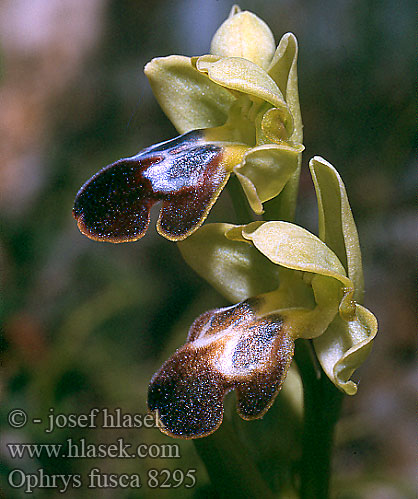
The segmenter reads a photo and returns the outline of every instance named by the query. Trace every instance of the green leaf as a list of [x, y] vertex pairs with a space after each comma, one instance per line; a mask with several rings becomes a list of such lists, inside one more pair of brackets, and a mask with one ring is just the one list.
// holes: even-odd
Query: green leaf
[[245, 154], [242, 162], [234, 170], [242, 186], [251, 207], [255, 213], [260, 214], [263, 212], [263, 203], [273, 198], [279, 194], [292, 174], [297, 169], [299, 156], [303, 149], [303, 146], [293, 147], [284, 143], [277, 145], [270, 144], [260, 146], [253, 148]]
[[231, 92], [213, 82], [193, 67], [190, 58], [176, 55], [153, 59], [145, 67], [145, 73], [148, 78], [153, 91], [162, 109], [180, 133], [184, 133], [194, 129], [214, 127], [224, 124], [227, 118], [229, 109], [235, 99]]
[[370, 352], [373, 340], [377, 333], [377, 321], [373, 314], [361, 305], [356, 304], [355, 316], [349, 321], [344, 321], [338, 314], [335, 318], [324, 334], [314, 339], [313, 341], [316, 353], [323, 369], [334, 384], [348, 395], [354, 395], [357, 391], [357, 386], [350, 378], [355, 370], [362, 364]]
[[361, 255], [357, 230], [351, 210], [343, 181], [334, 167], [321, 157], [314, 157], [309, 164], [318, 200], [319, 237], [333, 250], [345, 267], [349, 278], [353, 283], [355, 291], [353, 297], [356, 302], [362, 302], [364, 285]]
[[236, 227], [229, 224], [207, 224], [188, 238], [177, 244], [186, 262], [201, 276], [205, 279], [219, 292], [231, 302], [235, 303], [245, 299], [276, 288], [278, 284], [278, 268], [257, 251], [251, 244], [226, 238], [226, 233]]
[[232, 15], [219, 27], [214, 36], [211, 43], [211, 54], [218, 55], [224, 57], [239, 57], [249, 60], [263, 68], [267, 68], [273, 56], [275, 48], [275, 44], [273, 35], [267, 24], [254, 14], [247, 11], [241, 12], [231, 12]]

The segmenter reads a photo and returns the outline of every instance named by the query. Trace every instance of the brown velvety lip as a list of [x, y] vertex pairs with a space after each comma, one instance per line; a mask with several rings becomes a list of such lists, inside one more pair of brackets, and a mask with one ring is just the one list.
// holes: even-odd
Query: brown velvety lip
[[93, 240], [117, 243], [123, 242], [136, 241], [145, 235], [149, 225], [151, 207], [158, 202], [163, 202], [157, 226], [158, 232], [168, 239], [175, 241], [182, 240], [196, 230], [203, 222], [229, 177], [222, 162], [223, 149], [220, 145], [202, 142], [202, 131], [193, 131], [171, 140], [151, 147], [130, 158], [122, 159], [102, 169], [83, 185], [77, 194], [73, 210], [73, 215], [81, 232]]

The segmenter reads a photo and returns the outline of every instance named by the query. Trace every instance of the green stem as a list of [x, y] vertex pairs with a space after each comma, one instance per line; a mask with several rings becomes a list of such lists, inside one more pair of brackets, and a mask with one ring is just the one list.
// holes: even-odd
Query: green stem
[[249, 452], [238, 438], [230, 421], [225, 418], [218, 431], [207, 437], [193, 440], [197, 452], [205, 465], [212, 484], [215, 488], [220, 497], [251, 499], [272, 499], [274, 496], [264, 481]]
[[302, 380], [304, 392], [304, 427], [302, 439], [302, 458], [300, 464], [300, 499], [327, 499], [329, 495], [329, 490], [331, 471], [331, 462], [335, 425], [338, 421], [343, 395], [329, 380], [320, 367], [315, 365], [316, 361], [311, 343], [307, 340], [297, 340], [295, 350], [295, 358]]

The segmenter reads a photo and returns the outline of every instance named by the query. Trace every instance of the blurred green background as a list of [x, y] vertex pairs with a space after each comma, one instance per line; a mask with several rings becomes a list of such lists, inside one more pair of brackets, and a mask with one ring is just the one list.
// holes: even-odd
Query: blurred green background
[[[113, 489], [71, 489], [67, 497], [216, 497], [191, 441], [179, 441], [181, 459], [32, 459], [12, 459], [5, 444], [12, 442], [62, 442], [69, 438], [111, 443], [122, 436], [128, 443], [174, 443], [155, 429], [62, 429], [46, 435], [43, 425], [28, 423], [23, 429], [13, 429], [6, 423], [9, 410], [22, 407], [31, 418], [47, 418], [51, 407], [57, 413], [87, 413], [94, 407], [120, 408], [125, 413], [146, 413], [146, 394], [149, 380], [165, 359], [183, 342], [192, 319], [209, 308], [226, 303], [184, 264], [175, 245], [160, 238], [151, 224], [147, 236], [138, 243], [114, 245], [90, 241], [79, 233], [70, 212], [76, 191], [97, 170], [121, 157], [131, 156], [144, 147], [177, 135], [157, 104], [141, 69], [150, 58], [172, 54], [197, 55], [208, 52], [210, 39], [233, 5], [225, 0], [4, 0], [0, 6], [1, 76], [0, 100], [1, 306], [3, 364], [1, 386], [1, 479], [5, 497], [24, 497], [22, 490], [7, 487], [7, 474], [16, 467], [32, 473], [42, 467], [46, 473], [85, 474], [95, 466], [108, 473], [138, 473], [144, 478], [149, 468], [197, 468], [197, 485], [193, 490]], [[253, 11], [268, 23], [278, 40], [287, 30], [295, 33], [300, 43], [299, 78], [306, 147], [297, 222], [316, 231], [316, 203], [306, 163], [316, 153], [335, 165], [345, 181], [362, 243], [366, 282], [366, 306], [376, 314], [381, 328], [369, 359], [355, 376], [360, 381], [358, 396], [346, 398], [337, 436], [333, 497], [383, 499], [414, 498], [416, 441], [415, 414], [416, 385], [414, 286], [417, 216], [413, 204], [417, 181], [413, 97], [415, 1], [394, 2], [389, 0], [261, 0], [240, 2], [241, 8]], [[286, 456], [295, 458], [294, 436], [300, 429], [286, 419], [286, 406], [279, 399], [263, 420], [238, 425], [241, 436], [269, 483], [289, 483], [285, 472]], [[234, 222], [226, 190], [208, 220]], [[59, 497], [58, 490], [38, 490], [38, 497]]]

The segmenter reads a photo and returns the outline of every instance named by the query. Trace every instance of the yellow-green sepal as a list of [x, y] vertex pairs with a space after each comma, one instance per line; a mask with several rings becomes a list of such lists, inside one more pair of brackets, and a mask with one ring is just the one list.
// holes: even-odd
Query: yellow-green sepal
[[357, 230], [351, 210], [344, 184], [337, 170], [323, 158], [317, 156], [311, 159], [309, 165], [315, 188], [318, 202], [318, 214], [319, 236], [338, 257], [345, 267], [348, 276], [353, 283], [354, 291], [353, 299], [358, 303], [362, 302], [364, 290], [364, 284], [361, 254]]
[[212, 81], [205, 75], [195, 69], [190, 58], [178, 55], [173, 55], [167, 57], [155, 58], [146, 65], [144, 70], [153, 91], [162, 109], [179, 132], [184, 133], [194, 129], [215, 127], [224, 124], [227, 119], [229, 110], [235, 99], [234, 95], [228, 90]]
[[217, 30], [211, 42], [211, 54], [226, 57], [238, 57], [246, 59], [254, 63], [263, 68], [267, 68], [273, 56], [275, 48], [275, 44], [273, 35], [266, 23], [253, 13], [246, 11], [241, 11], [238, 6], [233, 6], [229, 16]]
[[341, 316], [337, 315], [324, 333], [313, 340], [316, 354], [324, 371], [337, 388], [349, 395], [354, 395], [357, 391], [357, 386], [355, 382], [350, 379], [353, 373], [365, 360], [370, 352], [372, 346], [372, 342], [377, 333], [378, 325], [375, 316], [368, 310], [359, 304], [355, 304], [355, 313], [352, 319], [348, 321], [343, 320]]
[[278, 267], [269, 261], [248, 242], [243, 242], [240, 236], [240, 228], [230, 224], [220, 223], [206, 225], [186, 239], [177, 244], [185, 261], [202, 277], [229, 301], [235, 303], [274, 289], [278, 286]]

